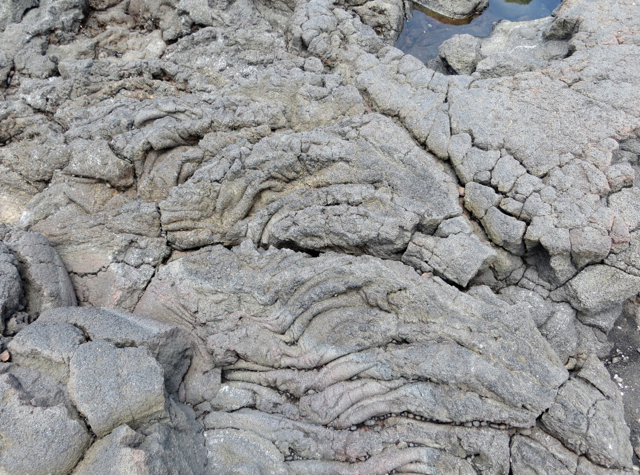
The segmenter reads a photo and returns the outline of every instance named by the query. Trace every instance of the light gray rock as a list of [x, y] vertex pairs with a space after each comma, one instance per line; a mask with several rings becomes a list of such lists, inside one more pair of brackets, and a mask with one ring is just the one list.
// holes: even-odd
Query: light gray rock
[[93, 432], [99, 436], [107, 435], [115, 428], [124, 423], [136, 427], [145, 422], [166, 417], [163, 373], [162, 369], [146, 348], [118, 348], [105, 340], [98, 340], [80, 346], [71, 360], [68, 387], [70, 396], [80, 412], [86, 419]]
[[633, 186], [635, 178], [635, 171], [629, 163], [619, 163], [609, 167], [607, 171], [607, 178], [612, 192], [620, 191], [623, 188]]
[[153, 274], [153, 267], [162, 261], [168, 254], [167, 244], [160, 231], [160, 216], [156, 205], [119, 194], [111, 187], [91, 179], [62, 177], [55, 181], [46, 190], [30, 203], [30, 209], [21, 216], [23, 226], [43, 233], [55, 248], [69, 272], [80, 302], [97, 306], [116, 307], [131, 310]]
[[[210, 429], [234, 429], [240, 431], [253, 431], [282, 449], [286, 453], [294, 453], [311, 461], [289, 462], [288, 466], [297, 473], [333, 473], [337, 470], [360, 470], [365, 473], [376, 472], [373, 463], [386, 470], [398, 469], [413, 462], [422, 464], [420, 470], [431, 471], [443, 466], [438, 462], [444, 462], [447, 469], [456, 470], [462, 466], [468, 471], [470, 467], [462, 462], [463, 454], [477, 454], [471, 462], [473, 468], [491, 473], [503, 473], [509, 466], [509, 438], [506, 432], [487, 428], [469, 428], [436, 424], [399, 417], [392, 417], [386, 420], [389, 425], [382, 421], [374, 423], [374, 430], [360, 430], [355, 433], [348, 431], [336, 431], [250, 410], [242, 410], [232, 413], [212, 413], [205, 418], [205, 426]], [[356, 460], [371, 457], [374, 462], [361, 464]], [[399, 440], [405, 441], [390, 450], [388, 444]], [[404, 444], [420, 446], [419, 450], [409, 448]], [[430, 449], [436, 444], [439, 449]]]
[[147, 469], [147, 454], [138, 448], [145, 437], [141, 434], [136, 432], [126, 425], [120, 425], [105, 437], [95, 442], [87, 451], [83, 459], [77, 466], [73, 472], [74, 475], [110, 475], [137, 471]]
[[269, 441], [249, 431], [229, 429], [207, 431], [204, 433], [208, 455], [208, 461], [207, 474], [212, 474], [253, 473], [283, 475], [287, 475], [292, 473], [284, 462], [284, 455]]
[[4, 30], [10, 23], [19, 23], [23, 16], [26, 10], [38, 6], [38, 0], [8, 0], [0, 6], [0, 31]]
[[523, 253], [523, 246], [522, 241], [526, 228], [525, 223], [503, 213], [495, 207], [491, 207], [486, 213], [481, 221], [490, 239], [496, 244], [503, 247], [516, 255]]
[[632, 188], [627, 188], [611, 195], [608, 200], [609, 205], [624, 222], [628, 227], [629, 231], [632, 231], [636, 229], [640, 223], [640, 213], [636, 205], [640, 197], [640, 189], [634, 187]]
[[587, 267], [565, 285], [564, 291], [567, 298], [573, 307], [580, 311], [593, 314], [605, 311], [611, 308], [621, 305], [624, 301], [640, 292], [640, 278], [626, 273], [618, 269], [603, 265], [596, 265]]
[[43, 235], [36, 233], [22, 231], [0, 226], [0, 238], [17, 259], [17, 266], [24, 287], [25, 299], [25, 309], [33, 320], [42, 311], [53, 308], [77, 305], [75, 292], [64, 265], [57, 252]]
[[439, 48], [439, 54], [456, 73], [463, 75], [469, 75], [474, 72], [479, 61], [481, 60], [480, 51], [481, 40], [479, 38], [466, 34], [455, 35], [441, 44]]
[[153, 425], [137, 432], [125, 424], [118, 426], [109, 434], [92, 445], [74, 471], [72, 475], [106, 475], [128, 473], [147, 473], [151, 475], [171, 473], [178, 473], [188, 475], [202, 475], [206, 462], [206, 451], [200, 425], [195, 422], [194, 414], [183, 406], [179, 406], [174, 403], [170, 412], [170, 422]]
[[530, 430], [528, 436], [518, 435], [513, 437], [511, 444], [512, 469], [516, 474], [541, 473], [552, 473], [560, 475], [564, 475], [575, 474], [578, 466], [578, 456], [564, 447], [562, 443], [537, 428]]
[[500, 201], [500, 196], [490, 187], [473, 182], [469, 182], [465, 187], [464, 203], [466, 208], [478, 219], [484, 218], [485, 215], [490, 208], [497, 206]]
[[628, 441], [629, 430], [624, 420], [621, 396], [619, 390], [600, 361], [594, 356], [589, 356], [582, 369], [561, 388], [555, 403], [542, 418], [545, 427], [568, 447], [580, 455], [584, 454], [592, 462], [610, 468], [629, 468], [631, 464], [632, 447]]
[[465, 155], [458, 158], [458, 154], [452, 155], [451, 160], [459, 177], [464, 184], [474, 181], [484, 184], [489, 184], [491, 180], [491, 172], [500, 157], [500, 152], [494, 150], [486, 151], [473, 146]]
[[605, 259], [604, 263], [610, 266], [615, 267], [629, 274], [640, 277], [640, 233], [636, 231], [630, 234], [628, 245], [625, 249], [616, 253], [612, 253]]
[[11, 251], [8, 249], [4, 243], [0, 242], [0, 333], [4, 334], [6, 323], [10, 318], [15, 317], [17, 312], [21, 309], [24, 296], [21, 279], [18, 269], [18, 261]]
[[86, 427], [79, 418], [73, 417], [64, 405], [60, 404], [51, 406], [41, 405], [34, 396], [25, 391], [17, 378], [11, 374], [2, 374], [0, 378], [0, 390], [2, 402], [0, 406], [0, 432], [3, 442], [0, 452], [0, 470], [6, 473], [21, 475], [63, 475], [68, 473], [79, 460], [90, 443], [91, 439]]
[[512, 189], [518, 178], [526, 173], [526, 169], [516, 160], [511, 155], [503, 155], [498, 161], [492, 171], [491, 185], [495, 187], [502, 193], [508, 193]]
[[90, 141], [81, 139], [77, 139], [70, 144], [71, 154], [71, 158], [65, 170], [69, 174], [107, 181], [111, 185], [116, 188], [126, 188], [130, 186], [134, 183], [133, 176], [133, 166], [128, 162], [117, 157], [111, 150], [106, 141]]
[[17, 334], [8, 345], [13, 361], [22, 366], [31, 368], [45, 374], [62, 383], [66, 383], [69, 375], [69, 363], [75, 352], [86, 340], [82, 331], [73, 325], [64, 323], [60, 324], [32, 324]]
[[[553, 351], [542, 338], [527, 314], [487, 304], [458, 292], [438, 279], [418, 276], [414, 270], [402, 264], [364, 256], [354, 257], [326, 254], [317, 258], [284, 250], [261, 251], [248, 242], [231, 252], [221, 247], [208, 248], [168, 264], [159, 271], [135, 311], [168, 322], [192, 326], [195, 319], [194, 309], [208, 316], [205, 325], [193, 327], [206, 342], [214, 365], [225, 369], [225, 380], [246, 383], [242, 388], [254, 391], [256, 407], [314, 424], [346, 428], [388, 413], [412, 412], [429, 420], [465, 422], [481, 421], [529, 427], [539, 411], [554, 398], [555, 390], [549, 388], [564, 380], [566, 373]], [[497, 343], [493, 337], [484, 338], [482, 328], [495, 328], [476, 317], [501, 313], [499, 328], [508, 323], [500, 340], [510, 339], [520, 350], [499, 354], [505, 366], [483, 359]], [[472, 346], [483, 345], [482, 357], [454, 343], [429, 343], [429, 335], [452, 333], [450, 338], [473, 338]], [[254, 318], [229, 317], [238, 300], [244, 301]], [[519, 381], [512, 386], [497, 384], [497, 370], [501, 381], [515, 377]], [[287, 392], [300, 399], [289, 400], [271, 388]], [[406, 383], [404, 379], [437, 381], [441, 383]], [[526, 345], [518, 342], [526, 326]], [[175, 317], [177, 307], [188, 321]], [[435, 362], [427, 367], [418, 363], [426, 359]], [[526, 351], [527, 357], [517, 359], [518, 351]], [[501, 388], [521, 388], [503, 393]], [[520, 367], [516, 377], [510, 368]], [[180, 292], [176, 294], [176, 282], [180, 282]], [[489, 394], [496, 390], [497, 400]], [[530, 371], [537, 375], [529, 380]]]
[[510, 76], [521, 72], [542, 69], [552, 60], [566, 57], [569, 53], [569, 47], [567, 41], [550, 39], [544, 35], [555, 20], [552, 16], [540, 19], [524, 22], [512, 22], [505, 20], [500, 21], [494, 28], [489, 36], [481, 41], [479, 49], [479, 55], [481, 59], [477, 63], [475, 70], [483, 77]]
[[[400, 256], [415, 230], [431, 232], [444, 220], [460, 214], [455, 185], [437, 166], [433, 158], [418, 148], [407, 134], [389, 120], [378, 115], [347, 120], [335, 128], [319, 129], [311, 133], [285, 134], [263, 139], [250, 150], [245, 147], [227, 147], [183, 184], [175, 188], [160, 205], [163, 229], [167, 231], [170, 242], [183, 249], [214, 243], [236, 244], [246, 237], [261, 245], [285, 246], [313, 250], [336, 250], [355, 253], [365, 252], [384, 257]], [[377, 181], [387, 183], [383, 189], [376, 186]], [[329, 156], [324, 153], [326, 146], [333, 150]]]
[[402, 261], [424, 272], [433, 272], [447, 280], [466, 287], [470, 280], [479, 272], [485, 269], [496, 260], [497, 255], [487, 244], [483, 244], [476, 235], [459, 233], [442, 238], [415, 233], [403, 256]]
[[[9, 344], [14, 360], [0, 370], [17, 378], [39, 407], [63, 406], [73, 419], [77, 411], [61, 386], [28, 364], [64, 379], [68, 360], [88, 346], [113, 342], [112, 353], [144, 352], [166, 394], [162, 418], [131, 423], [135, 429], [98, 442], [85, 472], [109, 470], [108, 458], [139, 457], [143, 472], [203, 475], [206, 452], [195, 415], [172, 398], [196, 405], [209, 431], [245, 431], [268, 442], [277, 463], [264, 459], [266, 473], [283, 468], [290, 473], [505, 473], [535, 470], [616, 475], [627, 470], [597, 465], [626, 451], [616, 407], [601, 403], [603, 383], [582, 386], [585, 357], [609, 352], [606, 336], [626, 299], [635, 297], [637, 202], [632, 182], [639, 155], [640, 99], [639, 9], [630, 2], [576, 0], [562, 3], [550, 18], [524, 23], [501, 23], [487, 39], [458, 38], [442, 48], [451, 65], [472, 76], [449, 75], [439, 57], [438, 73], [393, 46], [408, 6], [399, 0], [348, 1], [148, 0], [47, 0], [0, 27], [0, 220], [46, 235], [68, 269], [73, 287], [52, 271], [31, 295], [26, 260], [2, 238], [11, 253], [6, 308], [11, 310], [1, 349], [21, 326], [41, 316]], [[44, 311], [65, 289], [75, 289], [81, 305], [132, 310], [186, 327], [184, 332], [118, 312], [90, 309]], [[601, 432], [576, 432], [558, 410], [592, 397], [597, 402], [584, 413]], [[220, 470], [255, 472], [252, 441], [231, 447]], [[425, 238], [413, 265], [470, 288], [465, 292], [398, 262], [419, 239]], [[621, 287], [614, 290], [605, 272], [602, 289], [581, 274], [595, 267], [619, 271]], [[542, 432], [541, 415], [555, 413], [552, 423], [557, 438]], [[486, 268], [487, 238], [497, 242], [495, 263]], [[480, 222], [464, 218], [461, 196]], [[215, 448], [216, 458], [230, 445], [223, 434]], [[21, 275], [25, 294], [18, 296], [14, 269]], [[451, 47], [467, 40], [470, 50]], [[223, 243], [230, 249], [200, 247]], [[307, 249], [315, 258], [292, 251]]]
[[[65, 328], [71, 325], [82, 330], [91, 341], [98, 340], [104, 340], [112, 343], [119, 347], [146, 347], [162, 367], [166, 388], [169, 393], [175, 393], [181, 383], [190, 364], [193, 353], [193, 347], [187, 332], [178, 327], [159, 322], [155, 319], [142, 317], [128, 312], [106, 309], [76, 308], [62, 308], [43, 312], [35, 323], [31, 325], [29, 333], [36, 335], [41, 332], [40, 327], [49, 326]], [[44, 328], [45, 333], [52, 331]]]

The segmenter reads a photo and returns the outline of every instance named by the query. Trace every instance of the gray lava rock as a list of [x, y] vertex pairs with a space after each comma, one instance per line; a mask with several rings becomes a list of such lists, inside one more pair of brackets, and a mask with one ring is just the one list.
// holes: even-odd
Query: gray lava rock
[[45, 374], [62, 383], [66, 383], [69, 375], [69, 363], [75, 352], [86, 341], [82, 330], [70, 324], [57, 324], [53, 325], [41, 324], [32, 324], [17, 334], [8, 345], [13, 361], [22, 366], [32, 368]]
[[26, 309], [33, 319], [42, 311], [49, 309], [76, 305], [76, 299], [74, 290], [64, 265], [57, 252], [43, 235], [36, 233], [20, 231], [0, 226], [0, 237], [4, 243], [13, 253], [17, 259], [26, 299]]
[[572, 306], [580, 311], [593, 314], [602, 312], [619, 305], [629, 298], [637, 295], [640, 291], [640, 278], [626, 273], [620, 270], [604, 265], [589, 266], [567, 283], [564, 290], [567, 297]]
[[0, 242], [0, 333], [4, 334], [6, 322], [16, 314], [22, 307], [21, 303], [24, 298], [22, 284], [18, 268], [18, 262], [16, 258], [4, 243]]
[[284, 456], [271, 442], [251, 432], [231, 429], [224, 429], [204, 432], [208, 454], [208, 473], [215, 474], [250, 473], [267, 473], [277, 475], [287, 475], [291, 473], [284, 461]]
[[[184, 184], [174, 188], [160, 206], [163, 227], [172, 243], [183, 249], [214, 243], [238, 244], [245, 236], [262, 245], [287, 246], [290, 242], [296, 247], [313, 250], [336, 250], [355, 253], [365, 252], [383, 257], [398, 256], [403, 252], [415, 230], [433, 231], [443, 220], [460, 214], [455, 188], [447, 175], [441, 171], [431, 157], [416, 147], [407, 134], [385, 118], [374, 115], [347, 120], [334, 128], [299, 134], [284, 134], [264, 139], [250, 149], [234, 146], [224, 148], [209, 164], [198, 171]], [[324, 154], [327, 146], [333, 152]], [[375, 183], [386, 183], [383, 189]]]
[[401, 261], [425, 272], [433, 272], [447, 280], [454, 282], [465, 287], [476, 274], [485, 269], [496, 260], [497, 254], [488, 245], [484, 244], [474, 234], [453, 234], [445, 238], [436, 237], [415, 233]]
[[8, 0], [0, 5], [0, 31], [4, 30], [10, 23], [19, 23], [23, 16], [26, 10], [38, 6], [38, 0]]
[[73, 416], [63, 404], [50, 406], [43, 405], [23, 388], [19, 380], [11, 374], [2, 374], [0, 378], [0, 390], [2, 403], [0, 403], [0, 432], [3, 442], [0, 452], [0, 469], [5, 473], [20, 475], [63, 475], [68, 473], [76, 464], [90, 443], [91, 439], [86, 427], [79, 418]]
[[170, 423], [155, 424], [141, 432], [134, 431], [126, 424], [120, 425], [105, 437], [95, 442], [87, 451], [83, 459], [73, 471], [73, 475], [107, 475], [134, 472], [140, 472], [155, 475], [174, 473], [189, 475], [201, 475], [206, 464], [206, 452], [202, 435], [198, 433], [201, 429], [194, 419], [194, 414], [189, 414], [177, 406], [173, 406]]
[[[316, 258], [289, 251], [260, 251], [247, 242], [233, 252], [221, 247], [211, 247], [175, 261], [160, 269], [135, 311], [177, 324], [176, 307], [187, 320], [180, 324], [192, 326], [195, 322], [194, 310], [209, 316], [204, 325], [192, 327], [206, 341], [214, 365], [225, 368], [225, 379], [244, 384], [238, 388], [256, 393], [243, 398], [244, 403], [296, 420], [344, 429], [390, 413], [411, 412], [428, 420], [464, 422], [483, 421], [529, 428], [542, 409], [554, 400], [556, 388], [566, 379], [566, 372], [528, 315], [502, 307], [491, 306], [455, 290], [438, 279], [421, 277], [405, 265], [368, 257], [352, 257], [329, 254]], [[430, 343], [430, 335], [436, 334], [466, 341], [465, 345], [482, 348], [482, 356], [454, 343]], [[228, 317], [239, 299], [246, 302], [253, 318]], [[518, 350], [506, 353], [499, 349], [505, 339]], [[489, 327], [500, 331], [500, 340], [483, 334]], [[289, 400], [271, 387], [290, 393], [300, 400]], [[499, 320], [484, 321], [480, 315], [499, 315]], [[434, 380], [440, 383], [409, 382], [405, 380]], [[515, 377], [513, 386], [501, 383]], [[427, 360], [434, 362], [427, 367], [418, 362]], [[176, 282], [180, 282], [180, 293], [176, 293]], [[516, 358], [523, 350], [528, 356]]]
[[495, 207], [491, 207], [482, 219], [482, 223], [490, 239], [496, 244], [503, 247], [508, 250], [517, 255], [522, 254], [523, 250], [522, 240], [526, 229], [525, 223], [503, 213]]
[[439, 54], [456, 73], [463, 75], [469, 75], [474, 72], [479, 61], [481, 60], [480, 51], [481, 40], [479, 38], [466, 34], [455, 35], [441, 44], [439, 48]]
[[106, 141], [91, 141], [78, 139], [70, 144], [71, 154], [71, 158], [65, 170], [69, 174], [97, 179], [106, 181], [116, 188], [126, 188], [130, 186], [134, 183], [133, 176], [133, 166], [128, 162], [117, 157], [111, 150]]
[[631, 468], [632, 447], [628, 441], [629, 429], [625, 423], [621, 396], [619, 390], [600, 361], [594, 356], [590, 356], [585, 363], [584, 367], [560, 389], [557, 400], [547, 413], [543, 415], [542, 420], [547, 429], [567, 446], [579, 454], [585, 454], [588, 459], [599, 465], [615, 468]]
[[79, 329], [91, 340], [104, 340], [112, 343], [119, 347], [146, 347], [162, 367], [166, 388], [169, 393], [176, 393], [191, 362], [191, 357], [193, 353], [192, 343], [187, 333], [179, 327], [165, 324], [150, 318], [146, 318], [126, 312], [106, 309], [76, 308], [62, 308], [43, 312], [37, 321], [29, 327], [31, 333], [37, 334], [44, 330], [49, 333], [48, 326], [55, 328], [66, 328], [70, 325]]
[[[20, 437], [40, 427], [46, 412], [57, 411], [53, 431], [18, 445], [3, 444], [0, 453], [26, 473], [137, 471], [153, 474], [258, 473], [429, 473], [496, 474], [540, 472], [617, 475], [630, 473], [628, 438], [615, 386], [593, 357], [608, 353], [607, 335], [624, 304], [638, 294], [638, 200], [634, 183], [640, 149], [639, 9], [632, 2], [575, 0], [563, 2], [551, 17], [530, 22], [500, 23], [489, 38], [456, 37], [443, 45], [436, 72], [393, 46], [408, 6], [402, 0], [289, 0], [274, 2], [242, 0], [49, 0], [37, 3], [11, 0], [0, 6], [0, 220], [23, 230], [0, 228], [0, 306], [5, 323], [0, 378], [14, 378], [15, 394], [2, 403], [29, 412], [28, 427], [17, 426], [11, 412], [0, 412]], [[464, 16], [485, 7], [486, 1], [424, 1], [440, 14]], [[102, 435], [74, 470], [88, 442], [78, 408]], [[124, 313], [132, 309], [183, 329]], [[208, 465], [202, 423], [210, 435]], [[175, 399], [195, 405], [196, 414]]]
[[102, 339], [79, 346], [71, 361], [68, 387], [70, 395], [78, 409], [86, 418], [93, 432], [100, 437], [106, 435], [119, 425], [126, 423], [135, 427], [147, 421], [166, 417], [163, 373], [162, 369], [146, 348], [118, 348]]

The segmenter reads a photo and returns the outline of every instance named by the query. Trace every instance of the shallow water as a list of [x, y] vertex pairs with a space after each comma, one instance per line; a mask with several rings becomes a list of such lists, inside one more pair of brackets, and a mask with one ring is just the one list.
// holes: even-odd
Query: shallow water
[[[495, 23], [502, 19], [513, 21], [525, 21], [549, 16], [554, 9], [560, 4], [562, 0], [490, 0], [490, 5], [481, 15], [470, 20], [453, 20], [444, 18], [436, 19], [433, 13], [414, 3], [413, 18], [405, 22], [404, 28], [396, 43], [396, 47], [426, 62], [438, 55], [438, 48], [441, 43], [455, 34], [461, 34], [465, 33], [480, 37], [488, 36]], [[466, 22], [466, 24], [454, 24], [450, 22]]]

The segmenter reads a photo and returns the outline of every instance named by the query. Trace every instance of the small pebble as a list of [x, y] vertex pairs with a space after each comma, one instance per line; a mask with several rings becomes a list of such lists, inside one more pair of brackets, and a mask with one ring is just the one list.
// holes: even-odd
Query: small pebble
[[478, 427], [480, 426], [480, 422], [478, 421], [473, 421], [473, 423], [472, 423], [474, 427]]
[[375, 421], [370, 419], [364, 422], [364, 425], [370, 427], [374, 425], [375, 425]]
[[11, 355], [10, 354], [8, 350], [6, 350], [1, 353], [0, 354], [0, 360], [1, 362], [5, 362], [9, 361]]
[[612, 358], [611, 362], [613, 363], [617, 363], [621, 361], [621, 358], [619, 357], [616, 357]]
[[352, 431], [356, 431], [357, 430], [357, 426], [354, 425], [350, 427], [351, 432]]

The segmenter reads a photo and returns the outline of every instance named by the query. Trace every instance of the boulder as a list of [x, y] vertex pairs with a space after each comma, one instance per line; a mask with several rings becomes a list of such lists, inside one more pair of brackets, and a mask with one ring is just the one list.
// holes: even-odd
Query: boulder
[[459, 19], [467, 18], [480, 13], [489, 6], [489, 0], [421, 0], [416, 3], [432, 11], [437, 14], [448, 18]]
[[72, 325], [64, 323], [51, 325], [43, 324], [32, 324], [17, 334], [8, 345], [13, 361], [22, 366], [31, 368], [45, 374], [62, 383], [66, 383], [69, 376], [69, 363], [78, 348], [86, 341], [83, 331]]
[[542, 422], [547, 430], [579, 455], [584, 454], [593, 463], [610, 468], [623, 469], [631, 467], [632, 446], [628, 441], [629, 429], [625, 423], [621, 396], [619, 390], [600, 361], [594, 356], [590, 356], [577, 374], [568, 380], [558, 393], [558, 397], [547, 413], [542, 416]]
[[23, 388], [19, 380], [11, 374], [1, 374], [0, 379], [0, 389], [2, 403], [0, 405], [0, 432], [3, 442], [0, 452], [0, 470], [6, 473], [21, 475], [65, 475], [76, 465], [91, 442], [91, 438], [85, 425], [78, 417], [74, 417], [62, 403], [51, 406], [45, 405]]
[[166, 417], [163, 371], [147, 348], [118, 348], [113, 344], [103, 340], [98, 340], [81, 345], [71, 360], [68, 387], [69, 393], [78, 410], [86, 419], [93, 432], [100, 437], [108, 434], [115, 428], [124, 423], [136, 427], [145, 422]]
[[37, 321], [30, 328], [30, 334], [40, 332], [42, 327], [46, 328], [50, 326], [61, 328], [72, 326], [82, 330], [89, 340], [104, 340], [112, 343], [119, 347], [143, 347], [147, 348], [163, 369], [163, 375], [167, 391], [172, 394], [176, 392], [190, 364], [193, 351], [191, 340], [187, 332], [178, 327], [161, 323], [154, 319], [144, 317], [126, 312], [107, 309], [76, 308], [61, 308], [42, 313]]

